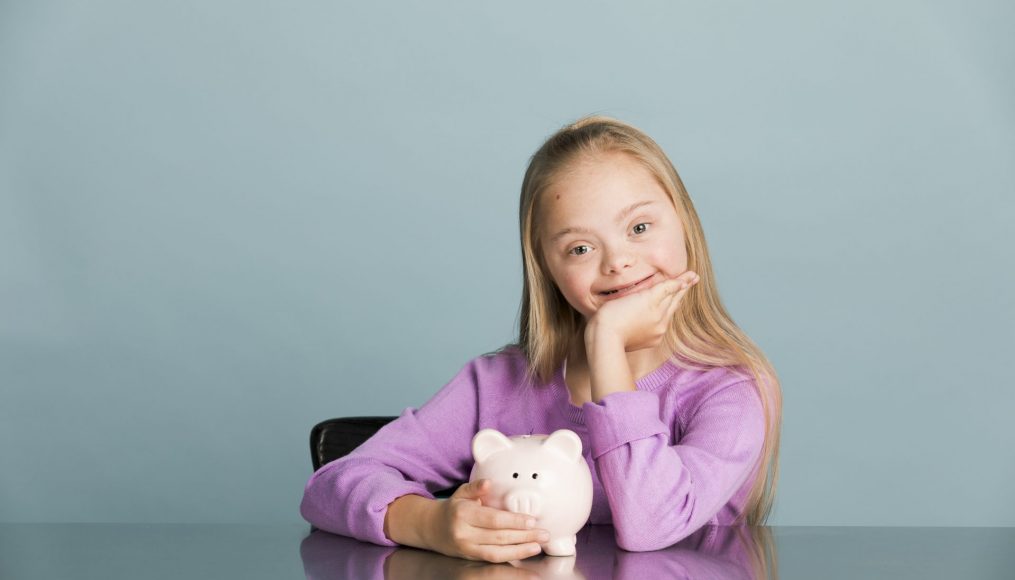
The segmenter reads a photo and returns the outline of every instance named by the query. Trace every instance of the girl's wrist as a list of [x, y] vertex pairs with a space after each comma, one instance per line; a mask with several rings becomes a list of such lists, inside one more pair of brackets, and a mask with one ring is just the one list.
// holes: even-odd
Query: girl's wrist
[[384, 522], [384, 532], [386, 537], [398, 544], [424, 549], [431, 549], [433, 532], [437, 517], [436, 511], [440, 507], [439, 500], [426, 498], [417, 494], [408, 494], [397, 498], [389, 504]]
[[609, 329], [604, 327], [594, 322], [590, 322], [586, 327], [584, 335], [584, 340], [587, 353], [602, 352], [605, 350], [614, 350], [619, 348], [620, 352], [625, 352], [625, 347], [622, 337]]
[[626, 391], [635, 391], [637, 387], [630, 370], [623, 336], [600, 327], [586, 330], [586, 353], [590, 375], [590, 386], [592, 403], [600, 403], [603, 397], [615, 392]]

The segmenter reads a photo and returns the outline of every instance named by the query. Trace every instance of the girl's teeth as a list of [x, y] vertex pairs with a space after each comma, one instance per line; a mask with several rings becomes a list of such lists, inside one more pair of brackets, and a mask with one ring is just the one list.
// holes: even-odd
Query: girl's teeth
[[[613, 291], [608, 291], [601, 294], [605, 295], [609, 295], [617, 292], [621, 290], [612, 290]], [[631, 284], [633, 285], [620, 289], [625, 290], [635, 286], [641, 282], [637, 282], [639, 283]]]
[[[640, 280], [631, 284], [631, 285], [620, 288], [621, 289], [626, 289], [631, 288], [637, 285], [643, 281], [646, 281], [644, 280]], [[599, 293], [605, 296], [609, 296], [612, 294], [616, 294], [621, 291], [607, 291], [609, 292]]]

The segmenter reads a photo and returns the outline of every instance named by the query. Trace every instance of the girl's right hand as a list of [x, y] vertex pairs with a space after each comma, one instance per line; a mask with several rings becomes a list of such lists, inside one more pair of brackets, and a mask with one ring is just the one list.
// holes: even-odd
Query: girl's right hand
[[433, 550], [448, 556], [499, 563], [523, 559], [539, 554], [541, 550], [540, 543], [548, 541], [548, 536], [539, 537], [545, 530], [527, 526], [527, 520], [534, 518], [525, 514], [506, 511], [483, 505], [482, 501], [489, 490], [489, 480], [483, 479], [461, 485], [449, 499], [440, 502], [436, 509], [431, 538], [431, 546]]
[[662, 343], [681, 300], [691, 287], [700, 280], [695, 272], [688, 270], [673, 278], [666, 278], [651, 287], [604, 303], [587, 322], [585, 333], [586, 346], [604, 336], [618, 340], [626, 352], [656, 347]]

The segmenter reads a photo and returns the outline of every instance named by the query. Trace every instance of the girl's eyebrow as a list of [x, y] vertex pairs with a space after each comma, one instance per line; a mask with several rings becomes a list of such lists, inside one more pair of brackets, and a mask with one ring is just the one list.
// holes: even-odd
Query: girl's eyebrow
[[[577, 226], [570, 226], [559, 231], [550, 238], [550, 243], [554, 243], [563, 236], [572, 233], [591, 233], [591, 230], [585, 227]], [[620, 223], [623, 219], [637, 208], [655, 203], [653, 200], [643, 200], [632, 204], [622, 210], [615, 219], [616, 223]]]

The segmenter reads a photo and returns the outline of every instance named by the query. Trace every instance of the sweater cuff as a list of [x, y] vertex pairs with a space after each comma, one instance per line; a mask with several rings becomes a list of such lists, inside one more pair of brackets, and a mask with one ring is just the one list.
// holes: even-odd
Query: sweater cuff
[[586, 425], [589, 431], [592, 458], [596, 459], [607, 452], [626, 443], [660, 434], [668, 435], [669, 430], [659, 417], [659, 399], [654, 393], [646, 391], [622, 391], [607, 395], [601, 399], [600, 403], [586, 402], [582, 407]]

